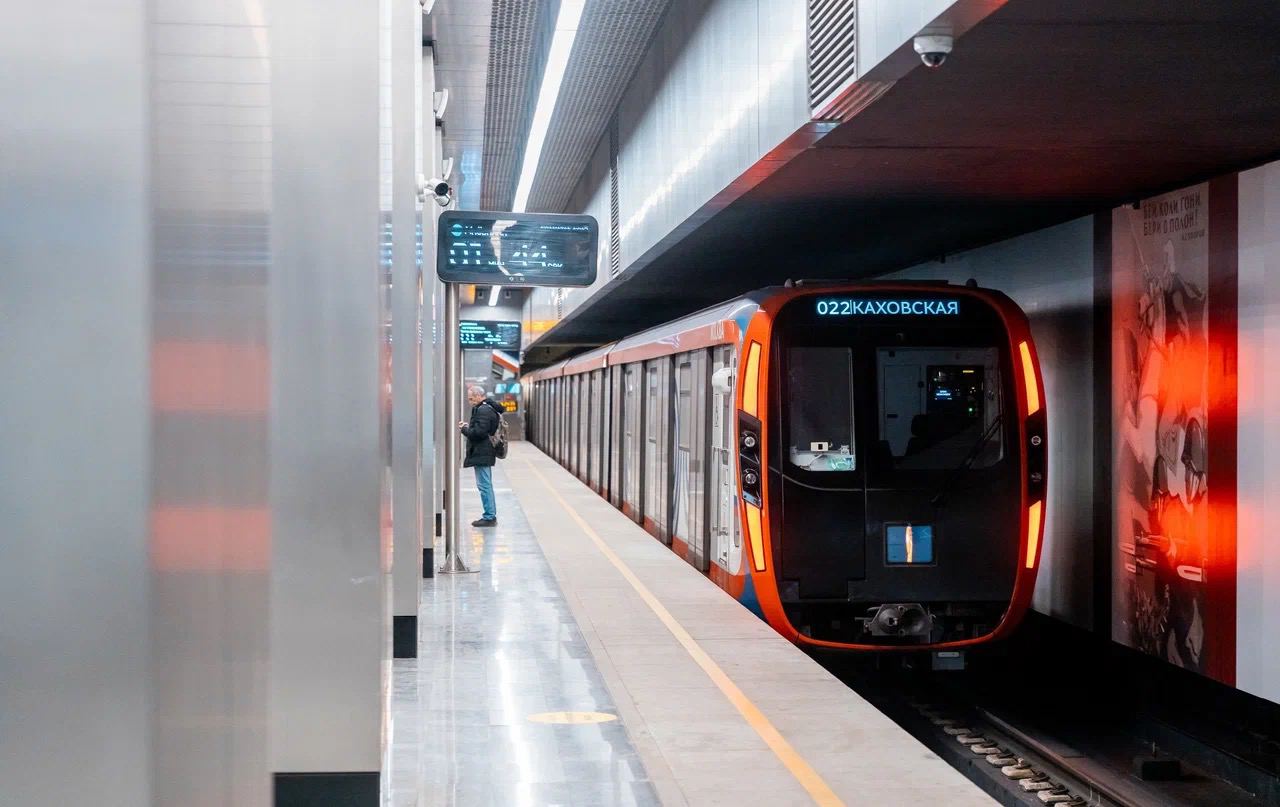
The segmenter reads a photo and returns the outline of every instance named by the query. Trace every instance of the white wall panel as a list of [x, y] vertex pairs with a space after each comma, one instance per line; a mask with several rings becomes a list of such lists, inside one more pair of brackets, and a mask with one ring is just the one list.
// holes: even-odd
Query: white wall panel
[[1280, 345], [1280, 162], [1271, 164], [1239, 174], [1239, 326], [1237, 574], [1237, 687], [1257, 695], [1280, 703], [1280, 549], [1280, 543], [1274, 537], [1275, 524], [1280, 523]]
[[807, 121], [806, 0], [674, 0], [619, 109], [621, 258], [624, 269], [735, 179], [776, 144]]
[[909, 41], [932, 21], [955, 4], [955, 0], [858, 0], [858, 74], [865, 74], [904, 43]]

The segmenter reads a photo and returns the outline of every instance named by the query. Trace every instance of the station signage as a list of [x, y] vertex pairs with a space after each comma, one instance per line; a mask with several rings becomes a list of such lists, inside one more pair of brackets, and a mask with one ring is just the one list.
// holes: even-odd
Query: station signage
[[820, 316], [959, 316], [959, 301], [954, 299], [899, 299], [824, 298], [816, 300], [815, 311]]
[[513, 352], [518, 352], [521, 347], [522, 325], [517, 321], [492, 321], [460, 320], [459, 325], [459, 340], [461, 349], [494, 349]]
[[597, 276], [598, 224], [594, 217], [587, 215], [467, 211], [449, 210], [439, 217], [437, 231], [437, 275], [443, 282], [511, 286], [583, 287], [592, 285]]

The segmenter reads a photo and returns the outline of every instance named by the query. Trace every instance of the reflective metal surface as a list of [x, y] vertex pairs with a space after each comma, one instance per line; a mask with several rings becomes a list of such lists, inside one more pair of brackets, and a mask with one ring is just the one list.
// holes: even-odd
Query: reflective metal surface
[[0, 604], [0, 800], [7, 804], [67, 804], [142, 805], [150, 803], [148, 637], [151, 619], [146, 538], [150, 484], [149, 425], [150, 243], [147, 177], [149, 129], [146, 7], [137, 0], [106, 0], [92, 4], [8, 4], [0, 30], [0, 266]]
[[[619, 721], [548, 724], [544, 713], [567, 711], [614, 715], [618, 713], [544, 555], [511, 491], [501, 462], [493, 474], [501, 519], [496, 528], [463, 532], [482, 570], [478, 575], [442, 576], [425, 583], [421, 615], [423, 650], [421, 659], [396, 661], [393, 712], [391, 803], [397, 807], [413, 805], [655, 805], [659, 803], [625, 727]], [[462, 502], [466, 513], [479, 513], [478, 496], [468, 472]]]
[[414, 616], [417, 611], [421, 573], [424, 517], [423, 513], [422, 342], [423, 310], [421, 292], [422, 203], [417, 195], [423, 155], [418, 134], [423, 100], [421, 85], [422, 35], [422, 9], [412, 3], [402, 2], [392, 5], [390, 68], [392, 202], [391, 287], [392, 375], [391, 423], [393, 564], [392, 573], [393, 614], [397, 616]]
[[270, 621], [270, 768], [272, 772], [379, 771], [382, 739], [381, 667], [390, 653], [382, 559], [390, 556], [387, 536], [380, 531], [379, 477], [388, 459], [379, 452], [379, 337], [378, 10], [376, 4], [315, 4], [305, 0], [271, 0], [273, 182], [271, 307], [272, 385], [271, 497], [273, 522]]
[[[274, 42], [265, 4], [168, 3], [154, 11], [150, 27], [152, 82], [152, 462], [150, 551], [152, 567], [153, 798], [158, 805], [209, 802], [263, 804], [270, 798], [267, 710], [272, 552], [286, 543], [291, 520], [272, 513], [272, 401], [291, 410], [293, 383], [281, 383], [283, 343], [270, 340], [275, 269], [290, 241], [272, 230], [275, 160], [273, 124], [283, 130], [290, 112], [279, 84], [273, 86], [272, 63]], [[277, 459], [275, 470], [287, 471], [288, 459]]]

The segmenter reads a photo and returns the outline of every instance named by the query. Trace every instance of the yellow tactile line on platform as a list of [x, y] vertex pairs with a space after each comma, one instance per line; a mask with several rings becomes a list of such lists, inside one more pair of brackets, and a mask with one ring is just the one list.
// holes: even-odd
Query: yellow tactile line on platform
[[654, 595], [528, 459], [524, 459], [525, 463], [603, 554], [622, 575], [692, 658], [703, 670], [788, 770], [818, 804], [827, 807], [843, 807], [844, 803], [834, 792], [825, 781], [790, 744], [760, 710], [670, 613]]

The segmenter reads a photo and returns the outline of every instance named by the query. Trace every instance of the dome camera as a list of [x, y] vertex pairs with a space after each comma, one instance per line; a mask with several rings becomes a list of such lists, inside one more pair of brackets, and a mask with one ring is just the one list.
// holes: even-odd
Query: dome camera
[[447, 207], [453, 200], [453, 189], [445, 178], [434, 177], [428, 180], [421, 180], [419, 196], [423, 202], [429, 194], [441, 207]]
[[922, 35], [914, 37], [914, 51], [920, 55], [922, 61], [927, 67], [935, 68], [943, 64], [953, 49], [954, 39], [951, 35]]

